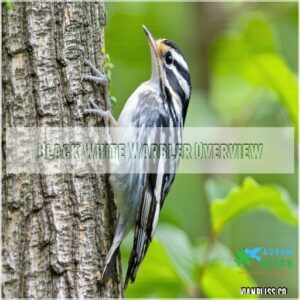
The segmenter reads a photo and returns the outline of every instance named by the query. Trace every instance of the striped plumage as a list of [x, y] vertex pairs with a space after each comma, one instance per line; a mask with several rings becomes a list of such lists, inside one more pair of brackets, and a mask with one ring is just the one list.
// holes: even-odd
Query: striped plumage
[[[132, 160], [128, 163], [123, 161], [112, 165], [110, 180], [117, 201], [118, 213], [117, 227], [112, 245], [106, 260], [106, 264], [103, 274], [103, 280], [107, 280], [111, 273], [120, 244], [131, 229], [135, 228], [134, 240], [125, 281], [125, 288], [130, 280], [134, 282], [139, 265], [144, 257], [152, 238], [163, 203], [174, 179], [179, 160], [178, 158], [166, 164], [159, 166], [160, 170], [156, 173], [147, 173], [141, 164]], [[152, 74], [150, 80], [141, 84], [130, 97], [126, 103], [117, 123], [117, 127], [165, 127], [169, 128], [170, 135], [163, 137], [164, 142], [181, 142], [182, 136], [182, 131], [189, 102], [191, 90], [189, 71], [188, 66], [181, 52], [176, 44], [166, 39], [162, 39], [155, 41], [149, 31], [144, 27], [150, 45], [152, 60]], [[128, 136], [124, 134], [118, 137], [118, 142], [131, 140], [143, 143], [148, 141], [147, 130], [140, 130], [138, 136]], [[119, 168], [125, 171], [122, 174], [115, 172]]]

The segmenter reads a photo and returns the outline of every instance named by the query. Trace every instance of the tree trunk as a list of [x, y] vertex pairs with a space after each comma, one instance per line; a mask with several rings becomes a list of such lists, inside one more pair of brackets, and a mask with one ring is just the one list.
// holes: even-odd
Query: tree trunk
[[105, 59], [103, 54], [105, 15], [103, 3], [95, 2], [32, 2], [14, 3], [12, 12], [2, 7], [2, 52], [3, 146], [2, 261], [2, 296], [9, 298], [57, 298], [122, 297], [120, 264], [118, 262], [111, 280], [104, 284], [98, 282], [113, 235], [115, 219], [115, 206], [106, 175], [85, 174], [79, 175], [5, 174], [5, 127], [33, 127], [44, 126], [65, 127], [102, 125], [101, 121], [93, 117], [84, 118], [82, 112], [87, 106], [88, 99], [99, 99], [98, 90], [89, 83], [81, 83], [82, 74], [90, 74], [90, 70], [82, 65], [85, 57], [103, 69]]

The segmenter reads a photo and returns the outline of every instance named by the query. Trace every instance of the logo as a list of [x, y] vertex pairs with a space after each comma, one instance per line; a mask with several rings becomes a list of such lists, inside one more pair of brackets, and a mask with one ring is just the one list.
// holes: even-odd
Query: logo
[[279, 288], [273, 287], [241, 287], [240, 291], [241, 295], [287, 295], [288, 293], [288, 289], [285, 287], [277, 287]]
[[293, 265], [292, 256], [293, 252], [291, 248], [286, 247], [286, 248], [281, 247], [269, 248], [257, 246], [252, 248], [245, 247], [243, 250], [236, 251], [236, 257], [235, 261], [238, 266], [245, 266], [248, 272], [253, 273], [264, 275], [268, 274], [268, 275], [277, 273], [283, 275], [285, 270], [286, 271], [291, 269]]

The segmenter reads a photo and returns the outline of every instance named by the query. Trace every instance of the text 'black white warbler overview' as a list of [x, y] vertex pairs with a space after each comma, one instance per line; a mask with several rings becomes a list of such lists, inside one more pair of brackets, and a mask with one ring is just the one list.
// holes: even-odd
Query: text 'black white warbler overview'
[[[191, 85], [188, 65], [177, 45], [166, 39], [155, 40], [147, 28], [142, 26], [147, 37], [151, 51], [152, 67], [151, 79], [143, 83], [135, 90], [126, 103], [117, 122], [113, 118], [110, 112], [110, 106], [107, 91], [105, 96], [106, 104], [106, 111], [102, 110], [92, 102], [93, 109], [85, 110], [85, 113], [95, 113], [102, 116], [112, 124], [118, 127], [133, 127], [146, 128], [150, 127], [161, 128], [168, 128], [168, 136], [162, 133], [160, 137], [161, 142], [178, 143], [182, 142], [182, 132], [189, 102], [191, 91]], [[162, 206], [174, 179], [180, 158], [176, 157], [170, 162], [162, 164], [160, 160], [151, 162], [157, 167], [157, 172], [150, 174], [140, 160], [135, 160], [115, 162], [110, 166], [110, 180], [117, 202], [118, 216], [117, 225], [112, 245], [106, 259], [106, 263], [102, 276], [103, 282], [109, 278], [113, 269], [120, 244], [132, 228], [135, 230], [134, 238], [125, 281], [125, 288], [129, 281], [134, 282], [139, 267], [146, 253], [154, 233]], [[148, 137], [148, 131], [139, 130], [135, 136], [124, 137], [123, 139], [147, 143]], [[104, 79], [99, 72], [90, 62], [86, 62], [97, 76], [84, 76], [83, 79], [95, 81], [107, 85]], [[113, 171], [122, 168], [126, 171], [122, 174]], [[123, 137], [118, 137], [119, 142]]]

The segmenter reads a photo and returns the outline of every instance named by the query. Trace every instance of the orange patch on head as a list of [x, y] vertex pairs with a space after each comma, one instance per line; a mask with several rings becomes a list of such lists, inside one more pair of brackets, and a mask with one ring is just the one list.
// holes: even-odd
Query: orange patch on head
[[167, 52], [168, 48], [168, 46], [164, 44], [160, 39], [158, 42], [157, 40], [158, 46], [158, 52], [160, 56], [162, 56]]

